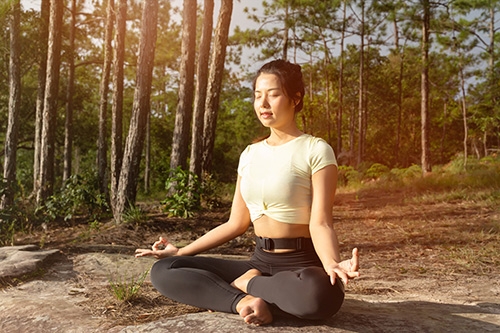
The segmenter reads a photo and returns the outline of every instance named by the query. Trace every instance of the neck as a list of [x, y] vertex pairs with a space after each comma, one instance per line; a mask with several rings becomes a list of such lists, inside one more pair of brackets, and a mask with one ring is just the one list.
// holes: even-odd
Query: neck
[[283, 131], [275, 129], [271, 129], [271, 133], [267, 140], [266, 140], [269, 145], [276, 146], [281, 145], [294, 139], [298, 137], [303, 134], [298, 128], [294, 128], [296, 129], [285, 131]]

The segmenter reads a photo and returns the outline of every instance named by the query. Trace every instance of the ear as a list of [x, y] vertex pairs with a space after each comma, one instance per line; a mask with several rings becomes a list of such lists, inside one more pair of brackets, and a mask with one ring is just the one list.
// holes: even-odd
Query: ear
[[293, 101], [294, 101], [294, 105], [296, 106], [300, 103], [301, 97], [302, 97], [300, 93], [297, 93]]

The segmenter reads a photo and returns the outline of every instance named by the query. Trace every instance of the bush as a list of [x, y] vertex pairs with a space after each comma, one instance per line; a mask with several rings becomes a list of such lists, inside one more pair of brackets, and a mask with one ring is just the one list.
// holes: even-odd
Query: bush
[[165, 183], [165, 187], [169, 194], [167, 196], [161, 203], [164, 205], [164, 209], [171, 216], [187, 218], [193, 216], [195, 211], [196, 211], [200, 208], [201, 190], [201, 184], [198, 178], [195, 174], [178, 167], [170, 172], [170, 176]]
[[351, 185], [360, 184], [362, 179], [362, 174], [355, 169], [351, 166], [345, 166], [341, 165], [338, 169], [338, 180], [339, 186], [346, 186]]
[[38, 208], [36, 213], [46, 222], [54, 221], [62, 217], [65, 221], [70, 220], [79, 215], [87, 216], [93, 220], [99, 220], [104, 214], [109, 213], [109, 207], [105, 195], [99, 192], [97, 184], [97, 177], [90, 175], [72, 175], [66, 182], [63, 188], [58, 192], [47, 199], [43, 206]]
[[377, 179], [386, 174], [390, 172], [389, 168], [383, 164], [375, 163], [370, 166], [370, 168], [365, 172], [365, 176], [371, 179]]
[[[0, 245], [14, 245], [14, 234], [18, 231], [24, 230], [30, 219], [31, 212], [35, 209], [29, 203], [29, 202], [20, 198], [16, 198], [13, 205], [4, 209], [0, 209]], [[5, 181], [0, 182], [0, 199], [7, 190], [7, 185]]]
[[209, 175], [205, 175], [201, 182], [195, 174], [179, 167], [171, 171], [170, 175], [165, 184], [166, 189], [168, 192], [167, 197], [161, 202], [164, 206], [164, 210], [168, 212], [170, 216], [186, 218], [191, 217], [202, 207], [202, 202], [209, 209], [221, 206], [221, 193], [223, 190], [221, 184], [216, 181]]

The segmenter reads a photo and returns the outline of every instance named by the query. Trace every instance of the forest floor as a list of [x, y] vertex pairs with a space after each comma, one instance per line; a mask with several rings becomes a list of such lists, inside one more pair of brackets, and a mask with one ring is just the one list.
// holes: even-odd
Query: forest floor
[[[337, 194], [334, 212], [334, 223], [341, 244], [342, 258], [348, 258], [354, 246], [360, 250], [360, 269], [361, 277], [348, 284], [347, 296], [389, 300], [394, 297], [411, 300], [421, 295], [462, 303], [481, 302], [494, 308], [494, 313], [500, 314], [500, 231], [500, 206], [498, 198], [469, 199], [459, 198], [454, 199], [445, 193], [425, 195], [394, 190], [368, 189], [363, 191], [341, 192]], [[171, 218], [162, 213], [158, 207], [143, 205], [148, 214], [147, 222], [117, 226], [110, 221], [89, 227], [88, 223], [54, 226], [45, 231], [41, 230], [17, 236], [16, 244], [40, 244], [45, 249], [59, 249], [70, 260], [80, 254], [92, 252], [115, 252], [133, 256], [134, 249], [149, 247], [161, 234], [179, 246], [183, 246], [226, 220], [229, 213], [229, 206], [210, 211], [204, 211], [189, 219]], [[108, 327], [139, 324], [193, 312], [206, 310], [178, 304], [160, 295], [147, 278], [136, 298], [126, 302], [118, 301], [111, 290], [109, 283], [96, 282], [91, 275], [79, 274], [74, 282], [85, 287], [85, 300], [80, 305], [93, 315], [108, 323]], [[250, 256], [254, 245], [252, 232], [250, 229], [246, 234], [209, 252], [215, 255]], [[491, 327], [498, 328], [500, 324], [497, 314]], [[131, 280], [135, 277], [124, 277]]]

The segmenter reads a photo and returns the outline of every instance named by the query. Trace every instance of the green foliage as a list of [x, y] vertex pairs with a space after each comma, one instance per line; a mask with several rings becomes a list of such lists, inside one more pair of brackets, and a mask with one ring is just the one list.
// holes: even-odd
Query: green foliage
[[168, 192], [167, 197], [161, 202], [164, 206], [164, 210], [169, 213], [170, 216], [186, 218], [192, 217], [196, 211], [202, 208], [203, 205], [209, 209], [221, 206], [221, 197], [225, 196], [223, 185], [215, 180], [211, 175], [205, 175], [201, 181], [194, 173], [184, 170], [180, 167], [171, 171], [170, 176], [166, 182], [165, 187]]
[[164, 210], [168, 212], [170, 216], [187, 218], [193, 216], [194, 212], [200, 208], [201, 188], [202, 190], [201, 184], [198, 178], [194, 173], [184, 170], [180, 167], [175, 168], [177, 169], [171, 170], [170, 175], [165, 184], [165, 188], [169, 193], [165, 199], [161, 202], [164, 206]]
[[122, 221], [127, 224], [131, 224], [138, 225], [143, 223], [147, 220], [147, 216], [144, 210], [137, 206], [134, 206], [130, 205], [125, 211], [122, 216]]
[[346, 186], [350, 185], [361, 184], [360, 183], [362, 179], [362, 174], [353, 167], [351, 166], [345, 166], [341, 165], [338, 169], [338, 180], [339, 186]]
[[[33, 211], [33, 207], [25, 200], [17, 198], [13, 205], [4, 209], [0, 209], [0, 245], [14, 245], [14, 234], [19, 231], [22, 231], [26, 226], [31, 218], [31, 212]], [[0, 199], [8, 189], [5, 180], [0, 182]]]
[[62, 189], [57, 193], [48, 198], [44, 205], [37, 209], [37, 215], [47, 222], [53, 221], [62, 218], [65, 220], [70, 220], [79, 215], [89, 216], [92, 220], [98, 219], [109, 212], [109, 207], [105, 196], [99, 192], [95, 175], [88, 174], [84, 176], [78, 175], [72, 175], [67, 181]]
[[137, 296], [149, 272], [149, 269], [137, 277], [133, 277], [127, 278], [123, 277], [119, 277], [116, 279], [110, 278], [109, 282], [110, 290], [117, 300], [124, 302], [131, 300]]
[[389, 172], [389, 168], [386, 166], [382, 164], [377, 163], [373, 163], [365, 173], [366, 177], [374, 179], [377, 179], [386, 174]]

